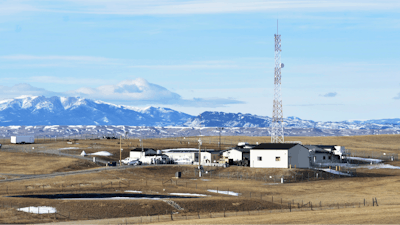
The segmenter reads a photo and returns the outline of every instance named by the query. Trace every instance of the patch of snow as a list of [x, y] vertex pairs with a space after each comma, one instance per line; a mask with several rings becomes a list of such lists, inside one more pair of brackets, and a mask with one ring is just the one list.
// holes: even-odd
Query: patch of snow
[[230, 195], [235, 196], [239, 196], [239, 193], [234, 192], [230, 191], [222, 191], [209, 189], [208, 191], [207, 189], [207, 191], [220, 194]]
[[16, 210], [30, 213], [40, 214], [55, 213], [57, 213], [56, 208], [47, 206], [41, 206], [37, 207], [31, 206], [29, 207], [19, 208]]
[[340, 175], [347, 176], [351, 176], [350, 174], [346, 173], [345, 173], [331, 169], [320, 169], [320, 170], [330, 173]]
[[357, 168], [361, 168], [376, 169], [400, 169], [400, 167], [391, 165], [389, 164], [376, 164], [372, 165], [364, 166], [360, 166]]
[[380, 163], [384, 160], [376, 159], [369, 158], [353, 157], [346, 157], [347, 159], [354, 160], [362, 161], [366, 162], [379, 163]]
[[142, 191], [130, 190], [126, 190], [123, 192], [136, 193], [142, 193]]
[[194, 193], [196, 194], [190, 193], [170, 193], [170, 195], [186, 196], [195, 196], [206, 197], [209, 195], [199, 194]]
[[60, 148], [57, 150], [62, 150], [75, 149], [80, 149], [77, 147], [68, 147], [66, 148]]
[[85, 151], [82, 151], [80, 155], [82, 156], [86, 156], [87, 155]]
[[104, 156], [112, 156], [112, 154], [106, 151], [101, 151], [99, 152], [87, 154], [88, 155]]

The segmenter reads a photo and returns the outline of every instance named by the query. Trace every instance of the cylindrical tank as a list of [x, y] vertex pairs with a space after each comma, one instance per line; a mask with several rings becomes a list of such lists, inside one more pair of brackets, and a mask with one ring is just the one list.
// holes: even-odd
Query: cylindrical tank
[[162, 152], [161, 150], [157, 150], [157, 154], [159, 155], [163, 153]]

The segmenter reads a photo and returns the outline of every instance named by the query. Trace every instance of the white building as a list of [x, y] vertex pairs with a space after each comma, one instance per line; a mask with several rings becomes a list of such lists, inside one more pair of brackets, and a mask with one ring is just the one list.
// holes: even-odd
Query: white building
[[237, 148], [233, 148], [228, 150], [227, 150], [223, 152], [223, 156], [226, 158], [231, 159], [234, 161], [240, 161], [246, 158], [249, 159], [250, 157], [250, 149]]
[[11, 136], [10, 142], [14, 144], [23, 144], [34, 143], [34, 136], [32, 135], [28, 136]]
[[218, 163], [221, 154], [220, 151], [206, 150], [208, 151], [202, 152], [201, 151], [201, 155], [202, 161], [201, 162], [202, 164], [211, 163]]
[[180, 164], [191, 164], [194, 162], [198, 162], [198, 154], [199, 150], [195, 148], [180, 148], [176, 149], [168, 149], [162, 150], [163, 154], [164, 154], [171, 158], [175, 163]]
[[165, 154], [161, 154], [161, 152], [154, 154], [147, 155], [139, 159], [143, 164], [167, 164], [171, 163], [171, 159], [166, 155]]
[[309, 149], [299, 144], [275, 143], [263, 143], [256, 146], [250, 150], [250, 167], [259, 168], [290, 168], [288, 167], [297, 168], [309, 168], [310, 166]]
[[332, 163], [341, 163], [343, 159], [343, 157], [346, 153], [344, 151], [344, 146], [326, 145], [305, 145], [305, 147], [309, 149], [310, 153], [311, 163], [315, 165], [322, 165]]
[[222, 155], [226, 158], [231, 159], [236, 162], [239, 161], [247, 159], [248, 161], [250, 158], [250, 149], [251, 149], [256, 146], [252, 145], [250, 145], [246, 142], [239, 142], [237, 146], [231, 149], [227, 150], [224, 151]]
[[157, 153], [156, 151], [152, 149], [145, 148], [144, 147], [143, 152], [141, 148], [135, 148], [131, 150], [130, 149], [130, 154], [129, 158], [133, 160], [141, 159], [143, 157], [156, 154]]

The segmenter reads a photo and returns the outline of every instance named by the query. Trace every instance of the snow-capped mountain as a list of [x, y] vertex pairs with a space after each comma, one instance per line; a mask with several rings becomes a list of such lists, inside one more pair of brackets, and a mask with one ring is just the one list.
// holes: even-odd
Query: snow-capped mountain
[[[190, 119], [184, 123], [185, 126], [198, 127], [200, 126], [205, 127], [243, 127], [247, 128], [264, 127], [270, 127], [271, 117], [254, 115], [250, 114], [215, 112], [205, 112], [198, 116]], [[391, 119], [371, 120], [361, 121], [357, 120], [353, 121], [325, 122], [321, 122], [310, 120], [303, 120], [297, 117], [288, 117], [284, 119], [284, 128], [289, 129], [296, 128], [330, 129], [396, 129], [396, 130], [400, 129], [400, 119]]]
[[[268, 134], [271, 121], [271, 117], [249, 114], [217, 112], [211, 112], [207, 111], [198, 116], [194, 116], [180, 112], [167, 108], [155, 107], [139, 108], [128, 106], [117, 105], [105, 102], [76, 97], [53, 97], [47, 98], [43, 96], [23, 96], [17, 98], [0, 101], [0, 126], [72, 125], [94, 125], [98, 126], [107, 125], [114, 125], [158, 127], [169, 126], [180, 127], [219, 127], [232, 128], [232, 134], [241, 130], [247, 134], [251, 131], [257, 133], [264, 135]], [[368, 134], [385, 130], [391, 133], [400, 131], [400, 119], [392, 119], [370, 120], [362, 121], [356, 120], [352, 121], [326, 122], [318, 122], [310, 120], [303, 120], [297, 117], [288, 117], [284, 119], [284, 128], [288, 135], [305, 135], [303, 131], [306, 130], [307, 135], [315, 134], [326, 135], [352, 135], [345, 130], [357, 131], [356, 133]], [[213, 128], [209, 132], [215, 132]], [[239, 130], [235, 128], [244, 128]], [[189, 131], [185, 128], [185, 132]]]
[[76, 97], [53, 97], [47, 98], [43, 96], [24, 96], [16, 98], [0, 101], [0, 126], [17, 125], [125, 125], [148, 126], [163, 126], [181, 124], [193, 116], [173, 110], [172, 109], [156, 107], [149, 107], [142, 109], [126, 106], [116, 105], [100, 101], [96, 101], [88, 99]]

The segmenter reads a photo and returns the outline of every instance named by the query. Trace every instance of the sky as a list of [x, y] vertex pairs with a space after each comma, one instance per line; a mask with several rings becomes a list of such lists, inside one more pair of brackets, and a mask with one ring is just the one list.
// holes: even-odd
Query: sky
[[115, 0], [111, 1], [101, 0], [0, 0], [0, 99], [14, 98], [21, 95], [76, 96], [118, 104], [140, 107], [153, 106], [167, 107], [193, 115], [206, 111], [215, 111], [248, 113], [264, 116], [272, 116], [272, 106], [274, 91], [274, 36], [277, 32], [277, 19], [282, 41], [282, 94], [284, 117], [292, 116], [318, 121], [331, 121], [400, 118], [400, 1], [362, 1], [346, 0], [327, 1], [311, 0], [306, 1], [232, 0]]

